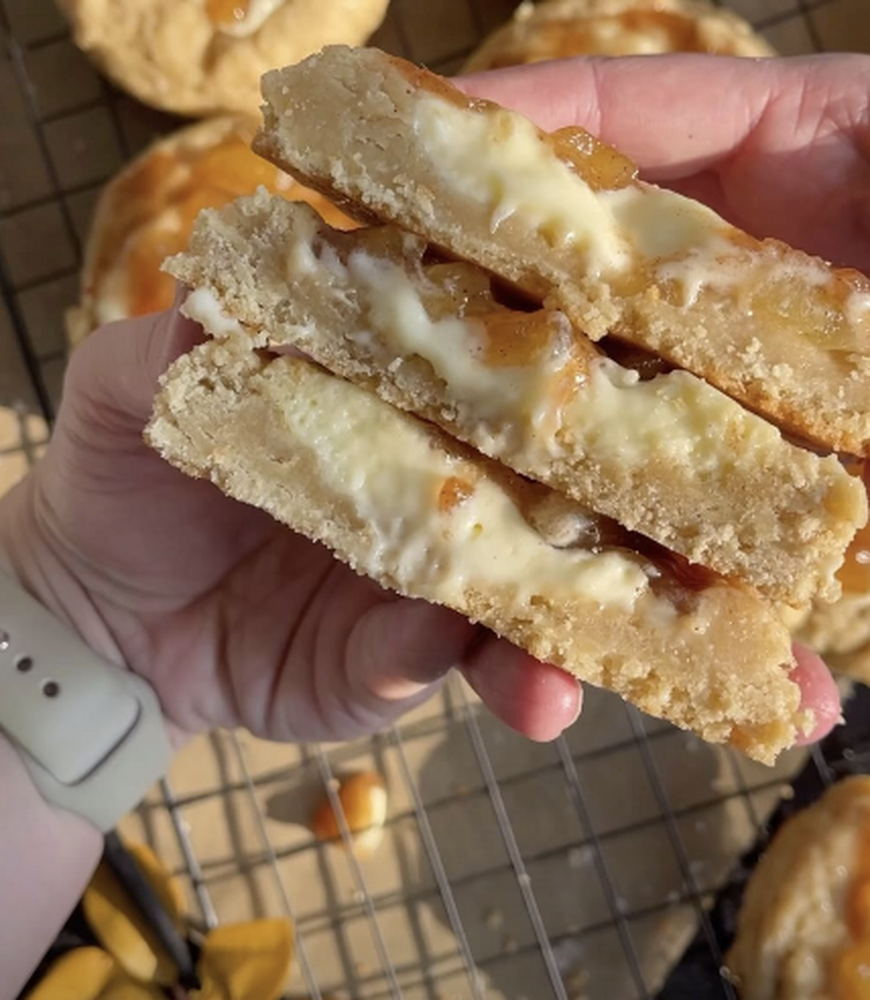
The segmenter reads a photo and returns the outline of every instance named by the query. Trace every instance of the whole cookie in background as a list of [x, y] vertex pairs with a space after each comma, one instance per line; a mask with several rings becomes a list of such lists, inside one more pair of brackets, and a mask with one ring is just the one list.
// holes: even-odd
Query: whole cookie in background
[[321, 195], [305, 187], [254, 154], [248, 147], [257, 123], [247, 119], [222, 117], [195, 124], [159, 140], [123, 169], [102, 191], [86, 248], [80, 304], [67, 313], [67, 338], [74, 347], [101, 323], [164, 309], [172, 304], [175, 280], [158, 270], [165, 257], [186, 248], [195, 217], [202, 208], [222, 206], [240, 195], [253, 192], [260, 185], [289, 199], [307, 201], [335, 227], [350, 228], [355, 224]]
[[870, 777], [860, 776], [840, 780], [817, 803], [789, 819], [776, 834], [749, 881], [738, 923], [738, 934], [725, 962], [735, 979], [742, 1000], [859, 1000], [869, 995], [867, 970], [870, 966]]
[[143, 102], [173, 112], [198, 116], [229, 111], [254, 112], [259, 104], [259, 78], [267, 69], [292, 63], [327, 44], [342, 43], [354, 45], [362, 43], [381, 25], [389, 0], [57, 0], [71, 24], [75, 41], [111, 79]]
[[798, 640], [819, 652], [835, 672], [870, 685], [870, 525], [859, 530], [849, 548], [843, 565], [837, 575], [843, 589], [842, 597], [832, 604], [816, 603], [802, 613], [792, 612], [792, 620], [787, 621]]
[[491, 34], [469, 58], [463, 68], [464, 73], [584, 54], [625, 55], [690, 51], [741, 56], [771, 56], [776, 53], [744, 20], [727, 10], [693, 0], [547, 0], [542, 3], [521, 2], [510, 21]]

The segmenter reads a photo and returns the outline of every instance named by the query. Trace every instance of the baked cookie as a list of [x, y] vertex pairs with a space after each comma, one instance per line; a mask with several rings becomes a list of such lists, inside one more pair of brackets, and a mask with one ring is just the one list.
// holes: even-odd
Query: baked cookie
[[173, 112], [199, 116], [223, 112], [256, 112], [259, 96], [259, 79], [266, 70], [296, 61], [330, 43], [361, 44], [381, 25], [389, 0], [60, 0], [60, 5], [70, 21], [75, 41], [113, 81], [147, 104]]
[[[630, 532], [467, 448], [426, 422], [394, 408], [377, 397], [298, 358], [251, 350], [247, 335], [207, 290], [197, 289], [188, 298], [184, 310], [217, 337], [178, 360], [166, 373], [145, 438], [165, 459], [192, 476], [210, 479], [226, 494], [267, 511], [279, 521], [328, 546], [353, 569], [402, 594], [446, 605], [584, 680], [614, 690], [644, 710], [695, 732], [711, 742], [726, 742], [767, 763], [807, 724], [792, 677], [789, 634], [766, 603], [746, 588], [716, 578], [684, 579], [667, 556], [645, 555]], [[564, 529], [587, 528], [572, 544], [564, 545]]]
[[[344, 234], [329, 227], [310, 208], [259, 192], [197, 219], [189, 249], [166, 263], [167, 270], [189, 287], [207, 291], [247, 331], [253, 348], [296, 348], [337, 374], [375, 391], [388, 402], [432, 422], [496, 460], [637, 531], [689, 560], [794, 604], [806, 603], [815, 595], [838, 596], [834, 574], [855, 531], [867, 519], [863, 486], [831, 456], [822, 458], [785, 440], [774, 426], [686, 371], [639, 371], [623, 353], [608, 357], [604, 343], [592, 344], [556, 309], [505, 304], [491, 276], [471, 263], [440, 261], [424, 240], [387, 225]], [[657, 359], [648, 357], [636, 363], [650, 368]]]
[[192, 125], [153, 144], [109, 182], [101, 194], [86, 247], [79, 304], [67, 313], [67, 336], [73, 348], [97, 326], [110, 321], [169, 308], [175, 291], [173, 279], [159, 270], [164, 258], [186, 247], [194, 220], [201, 208], [220, 206], [261, 186], [286, 198], [307, 200], [335, 226], [349, 227], [354, 224], [319, 194], [305, 187], [251, 152], [249, 145], [256, 126], [244, 118], [222, 117]]
[[742, 1000], [861, 1000], [868, 996], [868, 968], [870, 964], [870, 777], [860, 776], [840, 780], [814, 805], [792, 817], [780, 828], [749, 881], [738, 923], [738, 934], [725, 962], [735, 978]]
[[870, 451], [870, 279], [853, 270], [836, 268], [773, 239], [759, 240], [733, 226], [700, 203], [637, 179], [635, 164], [578, 127], [545, 134], [523, 115], [465, 95], [444, 79], [376, 50], [335, 46], [294, 66], [264, 75], [265, 121], [253, 148], [307, 184], [354, 205], [356, 212], [419, 234], [454, 255], [483, 266], [536, 300], [554, 303], [593, 341], [610, 334], [692, 372], [798, 437], [828, 450], [861, 455]]
[[[761, 408], [772, 423], [811, 422], [825, 446], [870, 427], [870, 407], [853, 386], [843, 387], [840, 349], [846, 341], [856, 384], [870, 376], [861, 363], [861, 335], [870, 318], [870, 285], [778, 243], [754, 241], [696, 202], [638, 181], [632, 162], [579, 129], [547, 135], [516, 113], [465, 96], [444, 80], [378, 52], [333, 47], [295, 67], [265, 75], [265, 125], [254, 146], [372, 227], [351, 234], [328, 230], [311, 210], [259, 192], [200, 216], [187, 251], [165, 265], [191, 289], [183, 309], [214, 337], [174, 365], [163, 382], [146, 438], [168, 461], [329, 547], [354, 569], [403, 594], [446, 605], [584, 680], [610, 688], [646, 711], [769, 762], [805, 728], [788, 629], [761, 588], [799, 602], [818, 584], [828, 598], [848, 541], [866, 517], [865, 490], [838, 464], [786, 439], [752, 413]], [[678, 547], [700, 530], [749, 542], [751, 527], [814, 570], [760, 580], [747, 559], [726, 574], [689, 563]], [[625, 527], [636, 515], [634, 490], [605, 496], [627, 474], [643, 492], [649, 535], [672, 521], [667, 547]], [[680, 493], [707, 501], [722, 502], [714, 524], [691, 523]], [[814, 542], [819, 515], [845, 528], [831, 549]], [[800, 383], [777, 352], [797, 353], [805, 377]], [[719, 377], [744, 387], [730, 398], [713, 385]], [[667, 452], [674, 444], [693, 454], [690, 462]], [[594, 491], [581, 481], [586, 473], [598, 475]], [[765, 494], [765, 475], [778, 484]]]
[[725, 8], [694, 0], [547, 0], [541, 3], [522, 2], [510, 21], [493, 32], [468, 59], [462, 72], [472, 72], [586, 54], [617, 56], [689, 51], [748, 57], [772, 56], [776, 53], [743, 19]]
[[834, 671], [870, 685], [870, 525], [857, 532], [847, 551], [845, 561], [836, 574], [842, 588], [842, 596], [833, 603], [816, 602], [792, 622], [796, 639], [819, 652]]

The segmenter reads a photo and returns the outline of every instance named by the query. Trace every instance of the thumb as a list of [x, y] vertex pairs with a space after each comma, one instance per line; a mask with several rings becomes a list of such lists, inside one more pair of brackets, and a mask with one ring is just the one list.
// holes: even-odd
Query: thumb
[[456, 664], [489, 710], [508, 726], [533, 740], [551, 741], [578, 718], [582, 703], [581, 688], [573, 677], [551, 665], [540, 663], [527, 653], [447, 608], [402, 598], [378, 604], [359, 620], [348, 643], [350, 691], [355, 704], [362, 705], [386, 721], [394, 718], [428, 696], [447, 671]]
[[[141, 429], [150, 416], [160, 377], [173, 361], [206, 338], [201, 327], [181, 314], [179, 308], [184, 297], [180, 288], [173, 305], [168, 311], [112, 322], [98, 329], [73, 354], [65, 381], [61, 417], [84, 416], [89, 424], [96, 419], [113, 430]], [[76, 411], [64, 415], [64, 409]]]
[[435, 684], [455, 665], [461, 661], [476, 637], [478, 629], [464, 617], [446, 608], [422, 601], [402, 598], [386, 600], [375, 605], [356, 623], [348, 647], [348, 654], [352, 669], [350, 676], [353, 697], [362, 701], [383, 706], [402, 702], [415, 697]]

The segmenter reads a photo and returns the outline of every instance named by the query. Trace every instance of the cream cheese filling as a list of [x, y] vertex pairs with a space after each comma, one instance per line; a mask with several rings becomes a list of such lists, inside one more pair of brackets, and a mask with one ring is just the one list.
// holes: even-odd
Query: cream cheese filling
[[665, 474], [668, 467], [691, 465], [694, 474], [721, 479], [737, 466], [749, 465], [754, 468], [780, 459], [783, 440], [777, 428], [747, 411], [724, 394], [686, 371], [673, 371], [643, 382], [636, 371], [623, 368], [609, 359], [603, 358], [593, 364], [589, 379], [566, 405], [561, 425], [587, 455], [602, 462], [616, 462], [625, 467], [651, 467]]
[[[313, 390], [289, 400], [269, 381], [263, 383], [270, 402], [292, 427], [292, 437], [317, 456], [319, 471], [328, 489], [348, 500], [377, 541], [375, 567], [430, 599], [451, 603], [467, 591], [501, 586], [510, 587], [524, 604], [541, 594], [550, 599], [582, 598], [598, 605], [630, 612], [641, 596], [674, 613], [671, 605], [650, 592], [650, 578], [638, 558], [616, 550], [557, 549], [547, 544], [529, 524], [514, 501], [496, 481], [481, 473], [480, 467], [441, 449], [423, 423], [398, 411], [366, 391], [324, 373]], [[280, 423], [268, 427], [266, 445], [279, 455], [286, 439]], [[459, 499], [446, 505], [438, 500], [451, 480], [465, 485]]]
[[[649, 269], [650, 279], [680, 285], [679, 304], [692, 308], [705, 288], [739, 297], [751, 268], [747, 249], [729, 238], [733, 228], [711, 209], [682, 195], [637, 181], [613, 190], [595, 190], [557, 155], [532, 122], [506, 109], [480, 111], [464, 109], [434, 94], [421, 94], [415, 105], [414, 128], [431, 159], [451, 188], [487, 207], [492, 233], [513, 217], [542, 235], [553, 246], [573, 249], [580, 257], [580, 266], [588, 277], [599, 280], [613, 279], [641, 265]], [[795, 257], [786, 263], [777, 260], [774, 272], [781, 277], [786, 267], [801, 283], [814, 287], [830, 283], [831, 273], [819, 260]], [[848, 317], [864, 316], [870, 296], [856, 291], [845, 307]]]
[[432, 320], [424, 303], [425, 276], [411, 276], [403, 266], [356, 249], [343, 264], [327, 244], [315, 250], [312, 244], [314, 229], [305, 221], [294, 228], [287, 254], [287, 279], [321, 270], [324, 281], [320, 294], [337, 295], [353, 289], [360, 312], [360, 329], [346, 332], [384, 367], [415, 356], [425, 359], [445, 384], [447, 395], [471, 420], [489, 425], [479, 429], [474, 442], [496, 458], [518, 449], [545, 457], [564, 453], [566, 440], [587, 457], [606, 464], [664, 469], [676, 462], [691, 465], [696, 473], [719, 477], [740, 464], [776, 461], [783, 443], [779, 430], [696, 376], [679, 370], [647, 380], [603, 356], [592, 362], [586, 375], [554, 392], [555, 383], [571, 360], [572, 339], [578, 337], [563, 314], [554, 311], [549, 342], [532, 364], [497, 367], [484, 360], [488, 334], [481, 320], [473, 315]]
[[219, 339], [242, 339], [246, 337], [244, 329], [239, 321], [226, 315], [214, 292], [204, 287], [190, 291], [181, 307], [182, 314], [200, 324], [211, 334]]
[[[329, 489], [352, 504], [355, 513], [377, 540], [376, 567], [422, 596], [450, 604], [467, 591], [499, 585], [510, 587], [525, 604], [540, 594], [552, 598], [580, 598], [630, 613], [640, 598], [663, 623], [677, 614], [672, 604], [651, 592], [650, 579], [660, 575], [658, 568], [625, 551], [556, 548], [541, 538], [503, 487], [461, 456], [443, 450], [424, 423], [393, 408], [375, 395], [330, 375], [322, 374], [291, 400], [280, 393], [271, 380], [261, 384], [273, 407], [292, 427], [292, 436], [317, 457], [320, 474]], [[184, 306], [185, 314], [219, 337], [238, 338], [243, 332], [238, 322], [225, 315], [214, 293], [201, 287], [189, 295]], [[277, 456], [285, 450], [287, 437], [280, 422], [265, 428], [266, 446]], [[463, 486], [455, 502], [441, 503], [442, 492], [451, 480]]]
[[573, 246], [585, 256], [585, 266], [590, 276], [605, 277], [627, 271], [639, 255], [649, 259], [684, 254], [704, 241], [727, 231], [730, 227], [711, 209], [674, 193], [637, 182], [616, 190], [596, 191], [556, 155], [531, 121], [504, 109], [482, 112], [468, 111], [434, 95], [421, 95], [416, 104], [414, 128], [433, 159], [452, 186], [489, 207], [493, 232], [508, 219], [516, 215], [557, 245]]
[[494, 367], [480, 360], [487, 347], [487, 333], [483, 322], [473, 316], [431, 319], [418, 287], [403, 267], [392, 261], [376, 258], [362, 251], [355, 251], [349, 256], [345, 278], [357, 289], [363, 308], [363, 321], [396, 358], [420, 357], [429, 362], [457, 402], [471, 402], [474, 418], [482, 421], [507, 423], [522, 420], [551, 452], [557, 449], [558, 415], [552, 413], [551, 389], [553, 380], [570, 360], [571, 327], [566, 317], [554, 311], [549, 350], [538, 364], [529, 366]]

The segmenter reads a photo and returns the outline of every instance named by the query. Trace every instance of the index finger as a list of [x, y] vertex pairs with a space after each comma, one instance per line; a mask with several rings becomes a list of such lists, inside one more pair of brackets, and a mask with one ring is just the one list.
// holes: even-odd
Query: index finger
[[648, 179], [671, 182], [716, 166], [743, 144], [775, 101], [794, 89], [799, 77], [838, 71], [827, 56], [796, 59], [753, 59], [687, 54], [614, 58], [580, 58], [507, 69], [465, 77], [460, 82], [463, 90], [518, 110], [549, 131], [568, 125], [579, 125], [633, 158]]

